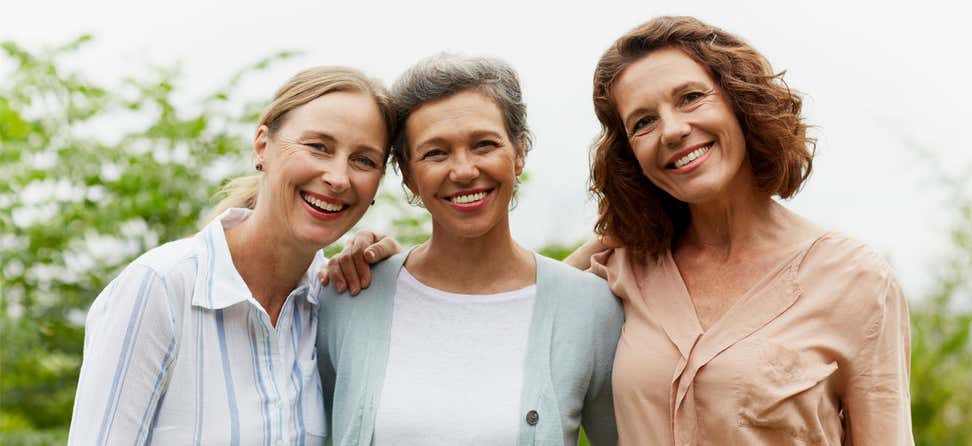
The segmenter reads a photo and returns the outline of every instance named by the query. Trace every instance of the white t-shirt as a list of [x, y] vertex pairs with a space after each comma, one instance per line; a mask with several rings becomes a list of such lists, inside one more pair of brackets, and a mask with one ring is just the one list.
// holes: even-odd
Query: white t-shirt
[[520, 402], [526, 348], [536, 294], [536, 285], [509, 292], [484, 295], [472, 295], [449, 293], [423, 285], [403, 268], [398, 278], [391, 331], [389, 357], [375, 422], [375, 444], [403, 446], [468, 445], [515, 445], [521, 415]]

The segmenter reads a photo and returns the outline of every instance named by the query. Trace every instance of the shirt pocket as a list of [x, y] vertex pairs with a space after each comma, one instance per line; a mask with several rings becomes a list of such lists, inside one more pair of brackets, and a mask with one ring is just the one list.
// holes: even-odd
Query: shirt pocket
[[837, 371], [837, 362], [829, 362], [809, 352], [795, 351], [772, 341], [756, 339], [740, 343], [736, 347], [745, 351], [749, 364], [738, 369], [733, 381], [737, 402], [739, 425], [766, 433], [778, 438], [784, 438], [812, 444], [825, 443], [823, 424], [829, 424], [825, 418], [838, 417], [836, 410], [830, 410], [835, 399], [829, 385], [831, 376]]
[[[301, 380], [302, 390], [300, 395], [302, 415], [305, 431], [310, 438], [319, 437], [322, 442], [327, 433], [327, 417], [324, 406], [322, 388], [318, 371], [316, 358], [308, 360], [301, 360], [299, 365], [301, 373]], [[313, 442], [310, 444], [318, 444]]]

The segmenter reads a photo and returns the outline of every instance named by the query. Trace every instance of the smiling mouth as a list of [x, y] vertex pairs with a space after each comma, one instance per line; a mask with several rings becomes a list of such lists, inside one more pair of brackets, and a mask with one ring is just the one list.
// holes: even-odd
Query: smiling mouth
[[303, 200], [316, 210], [325, 213], [337, 213], [342, 211], [349, 206], [336, 203], [330, 203], [316, 198], [306, 193], [302, 192], [299, 194]]
[[486, 197], [493, 189], [485, 190], [473, 193], [456, 195], [449, 197], [445, 197], [445, 200], [457, 204], [471, 204], [479, 202], [485, 199]]
[[697, 159], [709, 151], [714, 143], [711, 143], [707, 145], [699, 148], [674, 161], [674, 162], [667, 165], [666, 168], [671, 169], [678, 169], [688, 164]]

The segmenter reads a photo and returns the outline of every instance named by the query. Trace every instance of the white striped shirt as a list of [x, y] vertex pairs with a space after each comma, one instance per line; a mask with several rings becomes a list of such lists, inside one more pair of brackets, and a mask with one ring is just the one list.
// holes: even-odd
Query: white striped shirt
[[233, 264], [223, 231], [248, 217], [248, 210], [230, 209], [192, 238], [171, 242], [147, 252], [122, 271], [97, 298], [88, 313], [84, 344], [84, 356], [69, 436], [70, 445], [138, 444], [185, 445], [213, 444], [240, 445], [323, 445], [326, 427], [322, 391], [316, 365], [317, 293], [318, 282], [311, 275], [325, 259], [319, 255], [299, 286], [286, 298], [275, 328], [261, 305], [254, 299]]

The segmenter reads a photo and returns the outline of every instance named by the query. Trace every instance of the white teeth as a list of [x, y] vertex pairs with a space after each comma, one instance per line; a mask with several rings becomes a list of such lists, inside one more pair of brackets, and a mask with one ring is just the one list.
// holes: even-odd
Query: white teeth
[[344, 207], [340, 204], [336, 204], [330, 203], [320, 200], [305, 193], [302, 193], [301, 196], [308, 202], [312, 204], [317, 207], [329, 212], [335, 212], [339, 211]]
[[475, 202], [484, 199], [486, 195], [486, 191], [465, 195], [459, 195], [453, 197], [449, 200], [455, 203], [464, 204]]
[[693, 161], [699, 157], [704, 154], [711, 148], [711, 143], [709, 145], [699, 148], [693, 151], [681, 158], [677, 160], [674, 164], [677, 169]]

